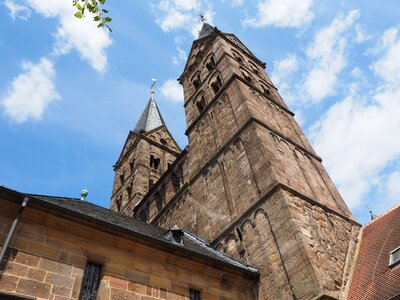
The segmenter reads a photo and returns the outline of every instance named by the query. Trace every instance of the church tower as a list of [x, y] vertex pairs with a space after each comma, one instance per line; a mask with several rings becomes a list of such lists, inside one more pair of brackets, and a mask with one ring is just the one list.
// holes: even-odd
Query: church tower
[[[345, 291], [352, 259], [360, 226], [355, 220], [322, 164], [321, 158], [317, 155], [265, 71], [265, 66], [235, 35], [221, 32], [216, 28], [205, 23], [197, 39], [193, 43], [185, 68], [179, 79], [184, 89], [184, 103], [189, 144], [171, 168], [134, 209], [134, 216], [147, 216], [146, 221], [169, 229], [175, 224], [192, 232], [221, 251], [257, 267], [261, 274], [259, 283], [256, 288], [257, 299], [339, 299]], [[166, 193], [164, 188], [172, 185], [176, 166], [182, 166], [182, 176], [174, 193]], [[160, 208], [150, 210], [158, 200], [161, 192], [165, 200]]]
[[152, 89], [150, 99], [134, 129], [129, 133], [119, 158], [114, 166], [115, 175], [112, 195], [111, 200], [111, 209], [132, 217], [134, 207], [147, 193], [174, 161], [181, 150], [167, 128], [155, 101], [154, 96], [154, 90]]

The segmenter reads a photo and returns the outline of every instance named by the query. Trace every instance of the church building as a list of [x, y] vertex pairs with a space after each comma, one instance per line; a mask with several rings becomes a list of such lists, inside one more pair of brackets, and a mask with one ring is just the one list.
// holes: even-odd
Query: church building
[[1, 247], [0, 299], [50, 299], [55, 300], [78, 299], [177, 299], [198, 300], [337, 299], [394, 300], [400, 298], [400, 205], [362, 227], [354, 218], [324, 167], [322, 161], [309, 142], [265, 70], [266, 64], [261, 61], [233, 34], [223, 32], [205, 22], [197, 38], [193, 43], [187, 62], [179, 81], [183, 85], [188, 145], [182, 150], [171, 135], [156, 103], [154, 90], [136, 126], [129, 133], [114, 167], [115, 175], [109, 210], [79, 199], [22, 193], [0, 186], [0, 242]]

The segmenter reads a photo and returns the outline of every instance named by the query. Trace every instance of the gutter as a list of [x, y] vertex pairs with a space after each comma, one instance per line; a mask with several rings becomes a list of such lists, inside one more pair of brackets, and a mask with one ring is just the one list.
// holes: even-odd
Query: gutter
[[24, 197], [24, 198], [18, 211], [13, 222], [12, 223], [8, 233], [5, 241], [4, 242], [2, 250], [0, 254], [0, 263], [2, 262], [5, 255], [7, 251], [12, 238], [13, 238], [16, 227], [28, 203], [29, 199], [28, 197]]

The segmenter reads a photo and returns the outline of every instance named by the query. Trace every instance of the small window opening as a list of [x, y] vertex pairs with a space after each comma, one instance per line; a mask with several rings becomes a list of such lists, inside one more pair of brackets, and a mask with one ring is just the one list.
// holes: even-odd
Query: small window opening
[[120, 176], [120, 179], [121, 184], [124, 184], [125, 177], [125, 173], [123, 172], [124, 173], [120, 174], [119, 178]]
[[211, 71], [216, 65], [216, 64], [215, 60], [213, 56], [212, 55], [206, 64], [206, 67], [208, 71]]
[[154, 185], [154, 183], [153, 179], [149, 179], [149, 185], [148, 183], [149, 187], [149, 191]]
[[161, 138], [160, 141], [161, 144], [166, 145], [167, 145], [167, 144], [166, 140]]
[[204, 97], [200, 97], [202, 98], [200, 100], [196, 102], [196, 106], [200, 114], [205, 108], [205, 102]]
[[139, 215], [139, 217], [140, 221], [145, 222], [147, 222], [147, 213], [143, 210], [142, 210]]
[[158, 192], [156, 194], [156, 206], [158, 211], [160, 211], [161, 210], [163, 206], [163, 201], [164, 203], [162, 195]]
[[243, 241], [242, 233], [241, 232], [239, 228], [236, 228], [236, 229], [238, 236], [239, 240], [242, 241]]
[[80, 296], [79, 300], [89, 300], [96, 299], [97, 297], [97, 292], [99, 287], [101, 271], [102, 267], [100, 264], [97, 264], [92, 262], [88, 262], [86, 266], [83, 282]]
[[121, 208], [122, 200], [122, 196], [119, 196], [116, 200], [117, 211], [119, 212]]
[[132, 186], [128, 186], [127, 188], [128, 200], [130, 200], [132, 193]]
[[130, 171], [133, 172], [134, 168], [134, 160], [133, 160], [129, 163]]
[[194, 289], [190, 289], [190, 300], [201, 300], [201, 295], [200, 291]]
[[169, 169], [171, 167], [172, 163], [170, 162], [168, 162], [167, 165], [167, 169]]
[[173, 173], [171, 177], [172, 177], [171, 179], [174, 190], [176, 193], [180, 188], [180, 179], [176, 173]]
[[243, 64], [243, 59], [240, 55], [235, 52], [233, 52], [233, 55], [236, 60], [241, 64]]
[[213, 90], [214, 94], [217, 94], [220, 90], [222, 87], [222, 81], [220, 77], [221, 76], [217, 76], [215, 81], [211, 84], [211, 86]]
[[263, 90], [264, 93], [269, 96], [271, 95], [271, 93], [270, 89], [269, 89], [264, 86], [262, 86]]
[[254, 74], [259, 75], [259, 72], [258, 68], [253, 65], [251, 65], [252, 70]]
[[246, 73], [246, 72], [242, 72], [243, 76], [245, 79], [246, 80], [250, 83], [252, 82], [252, 78], [250, 77], [251, 76]]
[[156, 156], [150, 155], [150, 167], [156, 170], [158, 170], [159, 165], [160, 163], [160, 159], [155, 157]]
[[390, 254], [389, 262], [389, 266], [394, 266], [396, 264], [400, 263], [400, 247], [396, 248], [398, 249], [393, 250]]
[[200, 76], [198, 73], [195, 79], [194, 79], [192, 83], [193, 85], [196, 89], [200, 86], [201, 82]]

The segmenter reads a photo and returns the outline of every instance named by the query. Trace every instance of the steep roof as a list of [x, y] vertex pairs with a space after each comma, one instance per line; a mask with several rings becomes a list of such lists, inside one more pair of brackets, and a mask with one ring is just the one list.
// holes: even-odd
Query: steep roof
[[82, 201], [78, 198], [57, 197], [44, 195], [29, 194], [25, 194], [0, 186], [0, 196], [22, 199], [27, 195], [30, 199], [30, 203], [37, 204], [41, 207], [60, 212], [60, 213], [81, 219], [84, 219], [91, 223], [106, 227], [112, 230], [130, 235], [157, 245], [165, 250], [180, 251], [187, 254], [191, 257], [198, 257], [203, 260], [221, 264], [227, 267], [230, 267], [245, 273], [253, 277], [258, 277], [258, 269], [235, 260], [220, 252], [212, 248], [205, 242], [199, 239], [183, 229], [182, 244], [175, 243], [168, 234], [171, 231], [146, 223], [99, 206], [86, 201]]
[[400, 204], [392, 209], [368, 223], [363, 230], [358, 256], [349, 291], [348, 299], [353, 300], [364, 299], [364, 300], [387, 299], [400, 299], [400, 264], [389, 266], [389, 262], [390, 252], [400, 247]]
[[145, 108], [141, 115], [141, 116], [134, 129], [134, 132], [141, 133], [150, 131], [164, 125], [165, 127], [165, 123], [153, 97], [152, 96]]
[[216, 29], [216, 28], [206, 23], [203, 23], [202, 29], [200, 30], [198, 38], [199, 39], [203, 38], [213, 33]]

